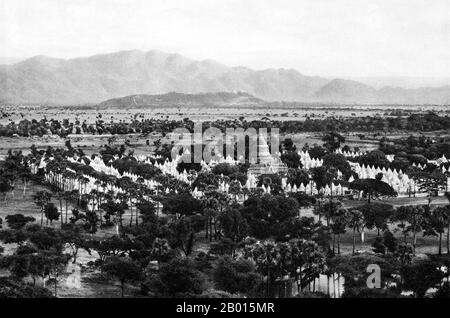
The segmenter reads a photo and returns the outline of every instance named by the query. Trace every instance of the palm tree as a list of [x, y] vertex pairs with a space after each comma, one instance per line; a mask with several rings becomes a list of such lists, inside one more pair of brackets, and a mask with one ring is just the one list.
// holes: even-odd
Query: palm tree
[[394, 215], [393, 219], [400, 222], [397, 226], [403, 230], [404, 236], [404, 241], [406, 244], [406, 238], [408, 233], [411, 232], [413, 235], [413, 240], [412, 244], [414, 254], [417, 242], [417, 234], [423, 230], [423, 228], [426, 224], [426, 215], [430, 215], [430, 208], [427, 204], [426, 206], [402, 206], [397, 209]]
[[211, 190], [209, 191], [205, 191], [205, 198], [201, 201], [204, 201], [202, 203], [204, 207], [203, 212], [206, 218], [205, 219], [206, 223], [205, 226], [206, 234], [206, 238], [210, 237], [209, 238], [210, 242], [212, 241], [213, 225], [213, 219], [216, 214], [218, 210], [219, 204], [215, 191]]
[[432, 235], [438, 234], [439, 238], [439, 243], [438, 254], [442, 256], [442, 235], [445, 231], [445, 227], [447, 222], [447, 207], [437, 207], [437, 208], [433, 210], [430, 214], [427, 214], [426, 220], [428, 224], [430, 224], [431, 229], [430, 230], [434, 232]]
[[[342, 230], [342, 224], [338, 223], [341, 221], [344, 221], [339, 218], [339, 210], [343, 209], [340, 201], [330, 199], [330, 200], [320, 205], [315, 209], [314, 213], [321, 215], [325, 218], [327, 226], [329, 230], [329, 234], [333, 236], [333, 254], [335, 251], [335, 238], [336, 238], [335, 234], [339, 233], [343, 233]], [[334, 222], [337, 222], [335, 225]]]
[[69, 182], [67, 186], [67, 191], [71, 191], [74, 190], [74, 183], [77, 178], [77, 176], [74, 172], [68, 171], [67, 170], [63, 173], [65, 173], [66, 178]]
[[[136, 198], [137, 199], [136, 203], [139, 204], [143, 201], [142, 200], [146, 194], [148, 194], [152, 191], [144, 185], [144, 178], [140, 177], [137, 180], [138, 187], [135, 192]], [[139, 224], [139, 209], [136, 208], [135, 212], [136, 226], [140, 225]]]
[[332, 217], [332, 221], [333, 241], [333, 252], [334, 254], [335, 242], [335, 237], [337, 234], [337, 244], [338, 254], [340, 254], [340, 235], [344, 233], [349, 219], [347, 209], [343, 208], [339, 208], [336, 212]]
[[407, 243], [407, 239], [409, 228], [408, 230], [407, 223], [409, 211], [409, 207], [407, 206], [399, 206], [395, 211], [391, 219], [392, 221], [397, 222], [397, 227], [403, 232], [404, 240], [405, 245]]
[[277, 273], [281, 262], [281, 256], [279, 246], [279, 242], [278, 244], [272, 241], [265, 241], [261, 242], [258, 242], [250, 247], [247, 253], [250, 258], [254, 261], [260, 273], [266, 276], [266, 297], [270, 297], [271, 283], [274, 282], [277, 277]]
[[20, 175], [23, 181], [23, 197], [27, 196], [26, 195], [26, 192], [28, 179], [29, 179], [31, 174], [29, 168], [28, 164], [24, 162], [24, 163], [21, 170]]
[[352, 228], [353, 234], [353, 239], [352, 254], [355, 255], [356, 237], [356, 231], [360, 232], [360, 228], [364, 225], [364, 220], [363, 213], [357, 209], [350, 209], [348, 215], [348, 226]]
[[64, 193], [62, 189], [63, 188], [59, 188], [57, 192], [57, 197], [59, 201], [60, 210], [61, 218], [61, 227], [62, 227], [64, 222], [63, 218], [63, 214], [62, 201], [64, 197]]
[[5, 205], [6, 203], [7, 197], [7, 193], [13, 188], [10, 183], [10, 181], [5, 178], [4, 179], [2, 175], [2, 179], [4, 180], [0, 180], [0, 192], [3, 193], [4, 199]]
[[[424, 223], [424, 217], [426, 210], [425, 211], [425, 206], [414, 206], [411, 210], [409, 217], [410, 228], [413, 234], [413, 253], [415, 253], [417, 242], [417, 233], [421, 232], [422, 230], [422, 226]], [[426, 206], [428, 208], [429, 210], [429, 206]]]
[[[447, 205], [447, 211], [446, 215], [447, 225], [447, 254], [450, 254], [450, 205]], [[446, 192], [446, 194], [445, 194], [449, 202], [450, 202], [450, 192]]]
[[90, 193], [90, 196], [92, 200], [92, 212], [96, 213], [96, 210], [99, 210], [99, 198], [100, 194], [97, 186], [97, 189], [93, 189]]
[[320, 277], [320, 274], [325, 272], [326, 268], [325, 263], [326, 258], [320, 251], [319, 246], [315, 242], [302, 239], [294, 240], [289, 243], [291, 248], [290, 250], [291, 254], [290, 255], [292, 263], [291, 267], [293, 271], [292, 274], [297, 276], [297, 284], [298, 292], [301, 292], [304, 287], [312, 281], [314, 290], [315, 286], [315, 282], [316, 278]]
[[65, 191], [63, 194], [63, 195], [65, 202], [65, 221], [66, 225], [68, 221], [68, 201], [69, 201], [74, 199], [74, 195], [73, 195], [72, 191]]
[[100, 226], [102, 226], [103, 222], [102, 209], [99, 207], [102, 205], [104, 198], [105, 200], [108, 198], [108, 194], [105, 192], [107, 188], [108, 183], [106, 181], [102, 181], [101, 184], [102, 187], [104, 192], [100, 192], [99, 194], [99, 198], [98, 209], [100, 221]]
[[42, 227], [43, 223], [44, 210], [46, 206], [50, 201], [52, 196], [51, 193], [50, 193], [46, 191], [38, 191], [33, 197], [33, 199], [36, 205], [40, 207], [41, 215], [41, 219], [40, 223]]
[[97, 211], [99, 212], [100, 218], [100, 225], [101, 223], [101, 214], [100, 210], [101, 200], [101, 195], [102, 195], [99, 189], [99, 188], [102, 184], [103, 183], [99, 180], [96, 180], [94, 183], [94, 184], [96, 187], [96, 188], [93, 192], [93, 193], [95, 196], [96, 203], [97, 207]]
[[[131, 217], [130, 218], [130, 227], [132, 226], [133, 222], [133, 201], [136, 197], [137, 192], [135, 188], [131, 186], [126, 190], [128, 191], [129, 205]], [[137, 215], [135, 217], [137, 220]]]
[[128, 208], [127, 199], [128, 198], [126, 194], [120, 194], [117, 196], [120, 202], [119, 203], [115, 205], [115, 215], [117, 220], [118, 218], [119, 226], [119, 234], [122, 235], [123, 233], [122, 228], [123, 230], [123, 213], [124, 215], [126, 209]]
[[325, 177], [328, 181], [329, 179], [330, 191], [330, 197], [332, 200], [333, 196], [333, 184], [334, 180], [336, 180], [338, 175], [337, 173], [337, 169], [333, 167], [329, 167], [326, 172], [326, 176]]

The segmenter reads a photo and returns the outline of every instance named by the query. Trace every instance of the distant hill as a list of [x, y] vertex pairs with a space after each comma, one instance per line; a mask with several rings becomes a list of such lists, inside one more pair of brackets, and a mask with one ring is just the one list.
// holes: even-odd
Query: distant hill
[[0, 65], [0, 100], [4, 103], [76, 104], [96, 104], [106, 100], [133, 95], [158, 95], [174, 92], [186, 94], [198, 94], [241, 91], [267, 101], [329, 102], [340, 103], [392, 103], [445, 104], [450, 103], [450, 86], [429, 88], [407, 89], [388, 87], [376, 90], [370, 86], [354, 81], [338, 79], [332, 80], [315, 76], [306, 76], [293, 69], [277, 69], [255, 70], [243, 67], [229, 67], [212, 60], [196, 61], [177, 54], [170, 54], [154, 50], [149, 52], [135, 51], [127, 51], [66, 60], [42, 56], [38, 56], [10, 65]]
[[450, 104], [450, 86], [420, 88], [412, 89], [407, 89], [396, 87], [384, 87], [378, 90], [370, 86], [355, 81], [349, 80], [336, 79], [331, 81], [316, 92], [315, 97], [322, 102], [347, 103], [359, 103], [382, 104]]
[[373, 88], [367, 85], [363, 84], [359, 82], [348, 80], [336, 79], [331, 81], [325, 85], [316, 92], [315, 97], [321, 100], [338, 101], [338, 102], [355, 100], [364, 101], [371, 100], [377, 97], [377, 91]]
[[4, 57], [0, 57], [0, 65], [5, 64], [5, 65], [9, 65], [17, 63], [23, 60], [24, 59], [18, 58]]
[[346, 78], [356, 81], [360, 82], [378, 89], [388, 86], [395, 87], [399, 87], [407, 89], [412, 89], [424, 87], [439, 87], [446, 86], [450, 85], [450, 77], [414, 77], [388, 76], [386, 77], [360, 77]]
[[171, 92], [171, 93], [156, 95], [132, 95], [120, 98], [111, 99], [101, 103], [97, 106], [104, 107], [124, 107], [128, 108], [137, 107], [172, 106], [222, 106], [257, 105], [265, 103], [264, 101], [249, 94], [241, 92], [237, 93], [223, 92], [199, 94], [187, 94]]

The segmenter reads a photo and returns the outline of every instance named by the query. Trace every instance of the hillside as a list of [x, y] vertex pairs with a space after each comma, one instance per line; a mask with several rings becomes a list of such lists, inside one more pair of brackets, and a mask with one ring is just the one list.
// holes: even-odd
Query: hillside
[[414, 89], [407, 89], [396, 87], [384, 87], [378, 90], [370, 86], [351, 80], [334, 79], [322, 87], [315, 95], [318, 100], [323, 102], [344, 103], [359, 103], [382, 104], [450, 104], [450, 86], [420, 88]]
[[97, 106], [104, 107], [124, 107], [128, 108], [137, 107], [172, 106], [228, 106], [251, 105], [257, 105], [262, 104], [265, 102], [249, 94], [240, 92], [236, 93], [223, 92], [215, 93], [195, 94], [171, 93], [156, 95], [132, 95], [120, 98], [111, 99], [101, 103]]
[[139, 51], [125, 51], [116, 53], [68, 60], [56, 59], [43, 56], [38, 56], [13, 65], [3, 65], [0, 69], [0, 95], [6, 100], [12, 103], [59, 103], [63, 104], [98, 103], [108, 99], [137, 94], [163, 94], [171, 92], [194, 94], [212, 92], [229, 92], [244, 91], [263, 99], [274, 100], [300, 100], [310, 98], [318, 88], [328, 81], [317, 77], [307, 77], [294, 70], [273, 69], [257, 71], [241, 67], [232, 68], [211, 60], [197, 61], [189, 59], [177, 54], [169, 54], [158, 51], [143, 52]]
[[315, 76], [306, 76], [293, 69], [277, 69], [255, 70], [243, 67], [229, 67], [212, 60], [196, 61], [177, 54], [170, 54], [154, 50], [149, 52], [135, 51], [127, 51], [66, 60], [42, 56], [38, 56], [10, 65], [0, 65], [0, 99], [3, 103], [80, 104], [85, 103], [96, 104], [106, 100], [133, 95], [158, 95], [174, 92], [186, 94], [199, 94], [225, 92], [246, 92], [251, 95], [267, 101], [285, 101], [351, 103], [446, 104], [450, 103], [450, 86], [428, 88], [406, 89], [394, 87], [385, 87], [377, 90], [372, 87], [356, 81], [337, 79], [331, 80]]

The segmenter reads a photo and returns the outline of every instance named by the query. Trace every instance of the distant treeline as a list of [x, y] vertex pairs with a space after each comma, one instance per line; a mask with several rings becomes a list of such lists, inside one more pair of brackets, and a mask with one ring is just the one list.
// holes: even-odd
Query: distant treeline
[[[392, 117], [370, 116], [346, 118], [331, 117], [318, 119], [312, 119], [308, 117], [303, 121], [294, 120], [286, 121], [273, 120], [266, 118], [259, 120], [247, 121], [244, 116], [236, 119], [209, 121], [203, 122], [203, 128], [216, 127], [223, 131], [227, 128], [278, 128], [281, 133], [290, 134], [302, 132], [323, 132], [328, 131], [351, 132], [387, 132], [392, 133], [396, 131], [425, 131], [450, 130], [450, 119], [448, 115], [440, 116], [433, 112], [423, 114], [412, 114], [408, 116], [396, 116]], [[71, 134], [86, 134], [99, 135], [108, 134], [117, 135], [139, 133], [139, 134], [160, 133], [164, 135], [171, 132], [176, 128], [186, 128], [193, 132], [194, 122], [188, 118], [181, 120], [157, 119], [135, 119], [128, 122], [118, 121], [105, 122], [99, 115], [96, 122], [91, 124], [77, 120], [73, 121], [66, 119], [61, 121], [53, 119], [29, 120], [24, 119], [17, 123], [11, 122], [5, 125], [0, 125], [0, 136], [21, 136], [25, 137], [34, 136], [42, 136], [51, 134], [65, 137]]]

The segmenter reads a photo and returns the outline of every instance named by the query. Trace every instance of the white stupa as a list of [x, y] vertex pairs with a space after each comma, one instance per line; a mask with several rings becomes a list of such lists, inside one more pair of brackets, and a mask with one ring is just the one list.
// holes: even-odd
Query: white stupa
[[258, 142], [258, 159], [256, 164], [252, 164], [247, 172], [257, 176], [264, 174], [270, 174], [287, 171], [287, 166], [277, 157], [271, 155], [266, 139], [261, 135], [259, 135]]

